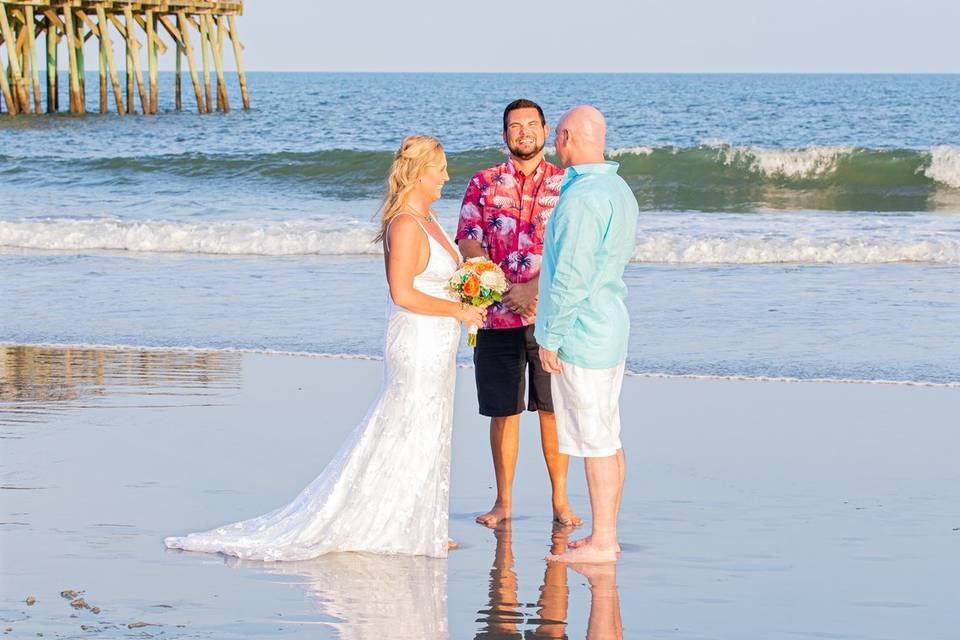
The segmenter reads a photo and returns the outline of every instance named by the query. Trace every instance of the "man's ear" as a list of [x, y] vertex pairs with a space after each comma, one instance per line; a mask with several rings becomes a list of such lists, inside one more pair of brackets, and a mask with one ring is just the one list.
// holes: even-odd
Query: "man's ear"
[[504, 144], [507, 144], [507, 132], [504, 130], [502, 133], [502, 140]]

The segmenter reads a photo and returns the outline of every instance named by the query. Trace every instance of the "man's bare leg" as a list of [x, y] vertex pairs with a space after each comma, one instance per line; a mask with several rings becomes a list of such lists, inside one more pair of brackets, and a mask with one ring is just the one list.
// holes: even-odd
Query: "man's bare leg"
[[560, 524], [568, 526], [581, 526], [583, 521], [572, 509], [567, 492], [567, 483], [569, 460], [569, 455], [560, 453], [558, 441], [556, 421], [554, 413], [545, 411], [539, 411], [541, 441], [543, 453], [552, 487], [552, 500], [554, 521]]
[[519, 445], [519, 415], [491, 418], [490, 429], [490, 441], [497, 486], [497, 497], [493, 508], [488, 512], [476, 518], [476, 522], [492, 528], [502, 521], [511, 517], [512, 501], [512, 490]]
[[592, 530], [589, 541], [560, 555], [548, 555], [546, 560], [571, 563], [592, 563], [615, 562], [618, 554], [617, 531], [617, 502], [621, 489], [620, 481], [621, 475], [618, 460], [618, 454], [604, 457], [587, 457], [584, 462], [591, 502], [592, 520]]
[[[619, 474], [619, 491], [617, 496], [616, 505], [617, 519], [619, 516], [623, 489], [625, 481], [625, 456], [622, 448], [617, 451], [617, 458]], [[582, 546], [590, 541], [591, 535], [583, 538], [569, 541], [568, 548], [577, 548]], [[621, 551], [619, 544], [617, 544], [617, 553]]]

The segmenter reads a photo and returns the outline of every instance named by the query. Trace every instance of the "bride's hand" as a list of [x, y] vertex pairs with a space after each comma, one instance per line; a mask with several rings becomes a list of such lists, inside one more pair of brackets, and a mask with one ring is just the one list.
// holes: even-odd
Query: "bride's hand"
[[483, 308], [470, 305], [464, 305], [461, 309], [457, 317], [463, 324], [470, 326], [483, 327], [485, 323], [487, 312], [486, 308]]

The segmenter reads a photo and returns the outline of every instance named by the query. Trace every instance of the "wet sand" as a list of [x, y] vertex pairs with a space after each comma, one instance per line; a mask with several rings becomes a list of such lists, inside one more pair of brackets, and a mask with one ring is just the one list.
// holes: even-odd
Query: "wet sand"
[[[630, 378], [624, 386], [624, 443], [629, 466], [621, 523], [624, 555], [616, 567], [582, 573], [542, 561], [567, 535], [551, 526], [547, 482], [533, 417], [525, 416], [512, 527], [491, 531], [472, 522], [493, 499], [486, 422], [476, 414], [472, 369], [459, 370], [451, 498], [451, 533], [463, 546], [446, 561], [336, 553], [310, 562], [266, 564], [164, 550], [161, 537], [207, 528], [267, 511], [291, 498], [318, 473], [375, 396], [380, 384], [380, 362], [213, 352], [75, 350], [0, 347], [0, 628], [8, 637], [88, 637], [243, 638], [427, 638], [614, 637], [621, 623], [625, 638], [954, 638], [960, 622], [956, 577], [960, 571], [960, 390], [903, 386]], [[580, 462], [571, 465], [571, 498], [583, 516], [589, 515]]]

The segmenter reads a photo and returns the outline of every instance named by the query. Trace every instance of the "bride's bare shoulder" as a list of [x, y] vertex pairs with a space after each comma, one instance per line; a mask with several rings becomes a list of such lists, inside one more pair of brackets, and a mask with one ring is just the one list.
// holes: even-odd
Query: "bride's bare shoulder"
[[385, 234], [386, 247], [391, 250], [400, 247], [404, 247], [415, 248], [425, 241], [423, 229], [411, 215], [407, 214], [399, 214], [390, 221]]
[[423, 230], [417, 222], [411, 215], [405, 214], [399, 214], [390, 221], [387, 232], [392, 241], [396, 239], [419, 237], [423, 235]]

